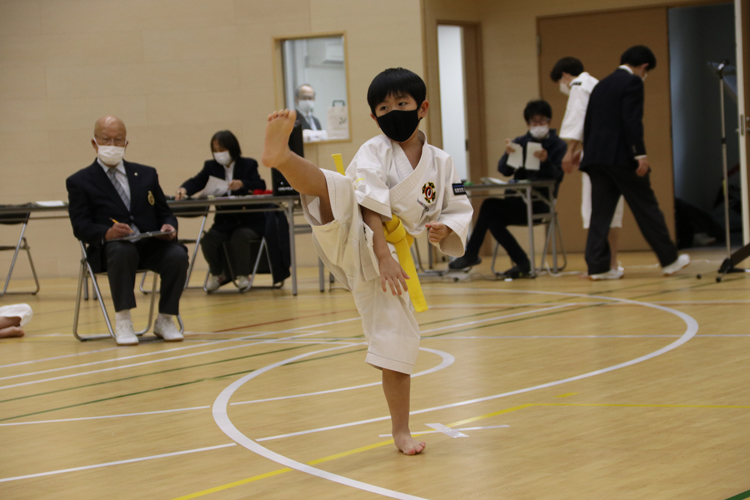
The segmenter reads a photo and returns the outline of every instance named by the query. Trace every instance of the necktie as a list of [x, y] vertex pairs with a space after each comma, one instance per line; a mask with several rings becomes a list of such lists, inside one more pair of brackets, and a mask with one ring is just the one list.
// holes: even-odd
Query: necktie
[[[130, 210], [130, 200], [128, 195], [125, 191], [119, 180], [116, 178], [117, 170], [114, 168], [109, 168], [107, 173], [112, 183], [122, 200], [128, 210]], [[131, 224], [130, 226], [135, 236], [141, 233], [140, 232], [135, 224]]]

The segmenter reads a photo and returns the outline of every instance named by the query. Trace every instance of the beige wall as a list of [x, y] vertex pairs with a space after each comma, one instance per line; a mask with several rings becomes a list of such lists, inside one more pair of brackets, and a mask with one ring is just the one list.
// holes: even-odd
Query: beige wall
[[[68, 175], [90, 164], [95, 156], [89, 143], [95, 119], [104, 114], [118, 114], [126, 123], [130, 143], [125, 159], [157, 167], [163, 189], [169, 194], [188, 177], [195, 174], [210, 156], [209, 139], [215, 131], [228, 128], [238, 136], [245, 156], [260, 158], [265, 116], [277, 106], [274, 77], [273, 37], [337, 31], [347, 31], [352, 142], [308, 148], [308, 157], [331, 169], [330, 154], [338, 151], [349, 162], [359, 145], [377, 133], [364, 97], [372, 77], [384, 68], [401, 65], [422, 73], [421, 7], [419, 0], [100, 0], [78, 1], [54, 0], [1, 0], [0, 11], [0, 204], [67, 199], [64, 181]], [[41, 277], [73, 276], [77, 271], [78, 249], [67, 220], [33, 222], [26, 233]], [[307, 235], [298, 238], [298, 262], [302, 265], [316, 264]], [[0, 241], [5, 245], [17, 238], [18, 229], [0, 226]], [[197, 224], [189, 220], [182, 223], [183, 237], [197, 231]], [[10, 256], [4, 251], [0, 257], [0, 269], [6, 269]], [[24, 262], [18, 266], [18, 277], [29, 276]], [[374, 20], [384, 13], [399, 13], [380, 20]], [[202, 260], [198, 269], [206, 270]]]

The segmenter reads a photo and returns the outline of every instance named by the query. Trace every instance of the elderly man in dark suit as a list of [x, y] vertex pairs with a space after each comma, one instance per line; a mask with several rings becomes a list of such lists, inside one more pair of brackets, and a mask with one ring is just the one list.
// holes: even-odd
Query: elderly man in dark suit
[[[66, 181], [69, 198], [69, 214], [75, 236], [87, 244], [87, 257], [95, 271], [107, 271], [116, 313], [116, 340], [118, 345], [136, 345], [139, 341], [133, 330], [130, 310], [136, 307], [134, 289], [136, 270], [144, 267], [161, 275], [159, 314], [154, 325], [154, 333], [166, 341], [182, 341], [183, 337], [174, 324], [173, 317], [179, 313], [179, 302], [186, 278], [188, 259], [186, 248], [173, 241], [177, 234], [177, 221], [167, 205], [154, 168], [122, 160], [127, 143], [125, 124], [113, 115], [97, 119], [91, 144], [97, 153], [97, 159], [89, 166], [70, 176]], [[118, 241], [122, 238], [152, 231], [170, 232], [169, 234], [132, 241]]]
[[313, 115], [315, 96], [315, 92], [312, 86], [308, 84], [301, 84], [295, 91], [295, 106], [297, 114], [297, 119], [300, 123], [303, 130], [321, 131], [322, 127], [318, 118]]
[[640, 45], [629, 48], [621, 55], [621, 67], [594, 86], [588, 105], [584, 126], [584, 153], [580, 168], [590, 176], [592, 187], [592, 213], [585, 254], [590, 280], [620, 279], [624, 272], [610, 267], [611, 259], [608, 238], [609, 229], [619, 197], [623, 195], [631, 210], [644, 237], [657, 255], [664, 275], [671, 275], [688, 265], [690, 261], [688, 254], [678, 256], [676, 247], [670, 238], [664, 217], [650, 184], [650, 165], [646, 152], [642, 119], [644, 108], [644, 83], [649, 71], [656, 67], [656, 58], [648, 47]]

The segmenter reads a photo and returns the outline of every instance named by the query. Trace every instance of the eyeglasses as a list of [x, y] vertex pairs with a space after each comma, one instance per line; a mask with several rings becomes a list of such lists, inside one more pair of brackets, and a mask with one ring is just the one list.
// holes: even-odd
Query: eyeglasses
[[550, 120], [546, 118], [545, 119], [537, 120], [533, 120], [533, 119], [528, 122], [530, 126], [539, 126], [548, 124]]
[[103, 138], [96, 136], [93, 137], [98, 145], [104, 146], [108, 145], [109, 146], [113, 145], [119, 147], [123, 147], [127, 144], [127, 140], [124, 138]]

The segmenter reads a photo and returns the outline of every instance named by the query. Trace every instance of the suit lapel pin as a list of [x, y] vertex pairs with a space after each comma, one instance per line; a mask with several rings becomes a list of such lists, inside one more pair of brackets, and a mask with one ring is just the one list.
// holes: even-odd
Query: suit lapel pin
[[135, 171], [134, 176], [138, 176], [138, 173], [136, 172]]
[[152, 192], [150, 191], [148, 191], [148, 200], [149, 204], [153, 206], [155, 203], [155, 199]]

